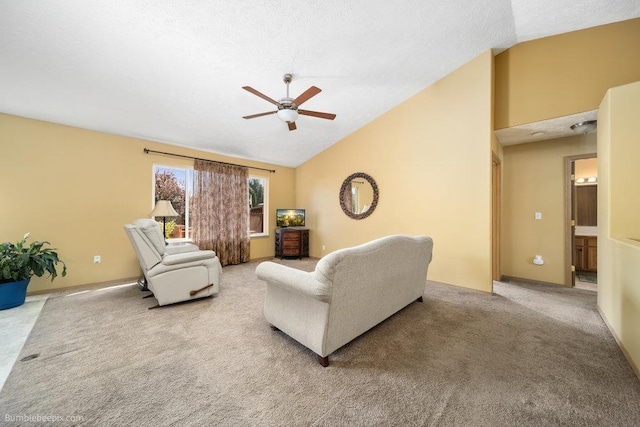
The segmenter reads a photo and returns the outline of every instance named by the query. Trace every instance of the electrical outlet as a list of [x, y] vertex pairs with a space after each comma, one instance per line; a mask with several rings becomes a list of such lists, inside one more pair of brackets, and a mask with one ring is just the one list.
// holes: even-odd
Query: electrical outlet
[[326, 246], [324, 245], [322, 245], [322, 250], [325, 251], [326, 250]]
[[100, 264], [101, 262], [101, 256], [97, 255], [95, 256], [94, 257], [94, 264]]
[[540, 212], [535, 212], [534, 216], [536, 220], [541, 220], [542, 218], [542, 213]]

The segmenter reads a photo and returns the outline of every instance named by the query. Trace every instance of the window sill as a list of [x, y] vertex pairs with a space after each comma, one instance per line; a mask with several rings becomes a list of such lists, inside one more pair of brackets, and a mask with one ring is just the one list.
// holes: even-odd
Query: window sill
[[250, 236], [251, 239], [254, 238], [269, 237], [269, 233], [251, 233]]

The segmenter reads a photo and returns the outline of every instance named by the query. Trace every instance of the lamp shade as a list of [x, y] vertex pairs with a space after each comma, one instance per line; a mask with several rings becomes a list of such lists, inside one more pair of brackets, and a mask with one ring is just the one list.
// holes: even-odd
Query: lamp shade
[[286, 109], [281, 109], [277, 111], [277, 115], [282, 121], [287, 123], [294, 122], [298, 117], [298, 113], [296, 110], [285, 108]]
[[153, 210], [150, 215], [153, 217], [175, 217], [180, 216], [171, 205], [170, 201], [166, 200], [158, 200]]

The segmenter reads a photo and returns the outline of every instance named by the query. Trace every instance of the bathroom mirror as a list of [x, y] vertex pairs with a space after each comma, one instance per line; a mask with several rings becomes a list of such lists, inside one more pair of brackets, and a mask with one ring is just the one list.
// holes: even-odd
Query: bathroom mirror
[[371, 215], [377, 206], [379, 194], [378, 188], [374, 179], [366, 173], [360, 172], [356, 172], [345, 179], [341, 187], [339, 195], [340, 205], [345, 214], [351, 218], [358, 220], [363, 219]]

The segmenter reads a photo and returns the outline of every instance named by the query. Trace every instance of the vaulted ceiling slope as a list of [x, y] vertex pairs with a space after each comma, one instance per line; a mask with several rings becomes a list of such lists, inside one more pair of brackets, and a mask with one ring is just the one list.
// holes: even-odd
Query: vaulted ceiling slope
[[[272, 163], [294, 168], [490, 48], [504, 49], [520, 42], [640, 16], [639, 0], [445, 0], [359, 0], [234, 2], [229, 0], [155, 1], [107, 0], [4, 0], [0, 2], [0, 112]], [[241, 89], [245, 84], [276, 100], [286, 95], [282, 75], [292, 72], [291, 94], [294, 98], [313, 85], [324, 90], [304, 104], [305, 109], [336, 113], [334, 122], [301, 115], [297, 122], [297, 130], [292, 132], [274, 115], [243, 121], [242, 116], [273, 110], [273, 105]]]

